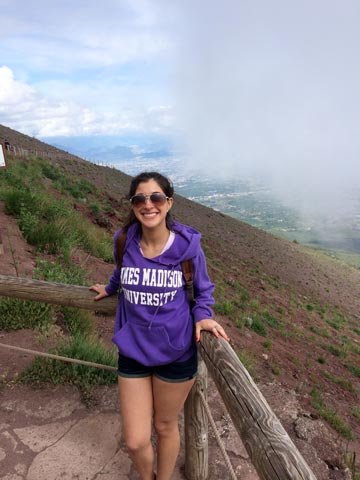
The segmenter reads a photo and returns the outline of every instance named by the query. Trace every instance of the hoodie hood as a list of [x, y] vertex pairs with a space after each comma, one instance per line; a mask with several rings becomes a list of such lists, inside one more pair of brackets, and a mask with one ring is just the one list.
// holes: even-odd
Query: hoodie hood
[[[159, 256], [154, 258], [154, 261], [163, 265], [170, 267], [178, 264], [185, 260], [192, 259], [197, 255], [200, 247], [201, 233], [192, 227], [177, 222], [173, 222], [171, 230], [177, 235], [177, 240], [173, 248], [167, 250]], [[130, 226], [127, 233], [127, 239], [125, 249], [125, 251], [133, 240], [138, 245], [140, 244], [141, 234], [141, 226], [137, 223]]]

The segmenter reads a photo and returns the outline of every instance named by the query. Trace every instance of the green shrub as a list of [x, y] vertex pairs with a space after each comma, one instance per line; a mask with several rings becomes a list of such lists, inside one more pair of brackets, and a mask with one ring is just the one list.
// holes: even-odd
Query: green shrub
[[256, 333], [261, 336], [267, 337], [267, 332], [266, 328], [261, 320], [258, 316], [254, 316], [253, 321], [251, 325], [251, 329]]
[[37, 265], [35, 269], [35, 278], [51, 282], [79, 285], [83, 285], [85, 282], [86, 276], [85, 272], [81, 266], [73, 262], [67, 262], [62, 256], [53, 261], [41, 259], [37, 259]]
[[270, 363], [270, 367], [273, 374], [277, 376], [279, 375], [281, 371], [279, 366], [273, 363]]
[[221, 303], [215, 303], [214, 308], [215, 313], [222, 315], [231, 315], [234, 313], [235, 309], [233, 302], [227, 300]]
[[16, 216], [20, 216], [21, 210], [25, 210], [34, 213], [38, 210], [38, 200], [37, 196], [32, 193], [27, 189], [20, 189], [16, 188], [6, 192], [3, 196], [5, 203], [5, 213], [9, 215]]
[[60, 169], [53, 165], [49, 163], [44, 163], [41, 165], [41, 169], [43, 176], [52, 180], [58, 180], [63, 175], [60, 170]]
[[274, 317], [269, 313], [265, 311], [266, 312], [261, 313], [261, 319], [269, 326], [274, 329], [280, 329], [283, 323]]
[[25, 207], [21, 207], [20, 211], [19, 220], [19, 227], [23, 234], [25, 239], [31, 244], [34, 245], [35, 243], [33, 240], [33, 234], [38, 231], [39, 220], [38, 216], [30, 211]]
[[267, 341], [263, 342], [263, 347], [269, 351], [273, 350], [272, 349], [272, 342], [270, 341]]
[[39, 330], [46, 330], [53, 321], [54, 313], [54, 307], [48, 304], [40, 302], [35, 302], [12, 298], [4, 297], [0, 299], [0, 329], [7, 330], [17, 330], [27, 328]]
[[87, 311], [72, 307], [61, 306], [60, 311], [63, 315], [64, 324], [69, 331], [72, 336], [77, 336], [81, 335], [84, 337], [90, 336], [93, 332], [93, 324], [91, 314]]
[[101, 212], [100, 211], [100, 208], [98, 204], [95, 202], [93, 202], [89, 204], [89, 208], [92, 212], [97, 213]]
[[308, 304], [304, 307], [309, 311], [314, 311], [320, 314], [322, 317], [325, 312], [324, 308], [317, 304]]

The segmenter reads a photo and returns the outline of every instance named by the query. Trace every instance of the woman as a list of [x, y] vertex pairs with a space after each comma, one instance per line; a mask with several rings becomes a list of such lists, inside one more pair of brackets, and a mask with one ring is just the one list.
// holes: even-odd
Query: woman
[[[131, 183], [129, 195], [131, 210], [128, 220], [124, 227], [115, 234], [115, 257], [118, 263], [107, 285], [94, 284], [90, 289], [98, 293], [93, 300], [120, 292], [116, 318], [115, 334], [113, 340], [119, 349], [118, 372], [119, 397], [125, 441], [135, 467], [143, 480], [167, 480], [171, 478], [180, 447], [178, 417], [195, 379], [197, 371], [197, 343], [202, 330], [209, 330], [217, 337], [221, 336], [229, 340], [223, 328], [212, 318], [213, 288], [207, 273], [205, 257], [200, 245], [200, 234], [192, 228], [171, 220], [169, 212], [173, 205], [173, 186], [167, 178], [156, 172], [144, 172], [135, 177]], [[194, 274], [194, 301], [190, 306], [181, 267], [181, 261], [192, 259]], [[152, 419], [157, 436], [157, 478], [154, 472], [154, 453], [151, 442]], [[123, 250], [122, 258], [117, 258], [118, 253]]]

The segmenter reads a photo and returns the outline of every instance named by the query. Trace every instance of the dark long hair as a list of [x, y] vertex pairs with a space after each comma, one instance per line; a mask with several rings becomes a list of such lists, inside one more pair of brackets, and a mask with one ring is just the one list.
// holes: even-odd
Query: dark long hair
[[[174, 188], [172, 183], [170, 179], [163, 175], [157, 172], [152, 171], [148, 172], [143, 172], [134, 177], [131, 182], [127, 198], [129, 201], [131, 197], [135, 195], [137, 188], [140, 183], [145, 183], [152, 179], [158, 184], [164, 193], [167, 197], [172, 198], [174, 194]], [[138, 223], [138, 221], [132, 209], [131, 209], [129, 214], [122, 228], [121, 234], [117, 237], [116, 242], [116, 252], [122, 252], [124, 247], [124, 239], [126, 239], [126, 234], [130, 226], [135, 223]], [[169, 210], [166, 216], [166, 226], [170, 231], [172, 226], [173, 221]], [[122, 256], [122, 253], [119, 255]]]

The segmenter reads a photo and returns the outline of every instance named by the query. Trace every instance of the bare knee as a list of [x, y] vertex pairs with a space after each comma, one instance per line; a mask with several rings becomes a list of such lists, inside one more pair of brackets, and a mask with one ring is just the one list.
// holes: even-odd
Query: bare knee
[[144, 451], [145, 450], [150, 447], [151, 442], [150, 438], [134, 436], [135, 435], [130, 435], [126, 436], [125, 434], [125, 444], [128, 451], [131, 456], [135, 456], [140, 452]]
[[155, 417], [154, 422], [154, 427], [156, 432], [159, 437], [165, 437], [173, 435], [178, 433], [178, 419], [168, 420], [163, 419]]

